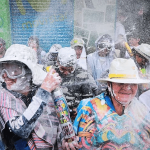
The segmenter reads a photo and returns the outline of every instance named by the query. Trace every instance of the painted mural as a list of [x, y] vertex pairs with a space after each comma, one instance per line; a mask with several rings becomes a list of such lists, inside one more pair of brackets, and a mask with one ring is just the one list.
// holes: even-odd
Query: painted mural
[[72, 0], [56, 0], [58, 1], [52, 0], [10, 0], [9, 2], [10, 6], [11, 22], [12, 44], [23, 44], [27, 45], [28, 38], [33, 35], [38, 37], [40, 41], [40, 47], [47, 52], [49, 51], [50, 47], [54, 44], [60, 44], [64, 47], [66, 46], [70, 46], [70, 41], [72, 40], [73, 36], [74, 23], [72, 18], [74, 17], [74, 1]]

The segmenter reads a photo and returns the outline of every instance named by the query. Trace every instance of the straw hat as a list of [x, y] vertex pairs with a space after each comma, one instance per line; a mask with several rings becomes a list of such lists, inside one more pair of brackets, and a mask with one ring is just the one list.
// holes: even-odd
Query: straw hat
[[137, 84], [146, 83], [150, 83], [150, 80], [140, 78], [138, 74], [138, 69], [136, 65], [132, 59], [128, 59], [118, 58], [116, 59], [114, 59], [111, 63], [110, 69], [109, 70], [109, 74], [107, 78], [102, 78], [98, 79], [98, 81], [103, 82], [107, 82], [107, 81], [119, 83], [124, 83]]
[[136, 48], [134, 48], [137, 52], [143, 56], [150, 61], [150, 45], [148, 44], [142, 44], [140, 45]]

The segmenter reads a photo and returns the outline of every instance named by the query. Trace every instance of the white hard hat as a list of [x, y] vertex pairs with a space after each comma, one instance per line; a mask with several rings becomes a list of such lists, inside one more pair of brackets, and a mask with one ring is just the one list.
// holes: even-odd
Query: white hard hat
[[138, 69], [134, 61], [131, 59], [115, 58], [117, 59], [114, 59], [111, 63], [110, 69], [109, 70], [109, 74], [107, 78], [102, 78], [98, 79], [98, 81], [102, 81], [107, 82], [107, 81], [119, 83], [123, 83], [136, 84], [146, 83], [150, 83], [150, 80], [146, 79], [144, 79], [140, 78], [138, 73]]
[[8, 61], [18, 61], [26, 65], [27, 65], [27, 67], [31, 70], [32, 74], [32, 80], [35, 85], [40, 85], [43, 81], [47, 74], [43, 69], [43, 66], [38, 64], [37, 63], [37, 59], [36, 50], [35, 52], [32, 48], [25, 46], [27, 45], [16, 44], [14, 44], [10, 46], [7, 50], [3, 58], [0, 59], [0, 63], [2, 63]]
[[60, 65], [66, 67], [75, 65], [76, 63], [77, 57], [76, 59], [76, 54], [75, 50], [70, 47], [63, 47], [65, 48], [61, 48], [58, 53], [58, 61]]

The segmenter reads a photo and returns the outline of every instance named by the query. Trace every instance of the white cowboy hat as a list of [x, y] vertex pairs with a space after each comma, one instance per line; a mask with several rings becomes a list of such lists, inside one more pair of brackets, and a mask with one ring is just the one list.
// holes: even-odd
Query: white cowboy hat
[[146, 79], [143, 79], [139, 77], [138, 73], [138, 69], [135, 63], [132, 59], [128, 59], [118, 58], [116, 59], [114, 59], [111, 63], [110, 70], [109, 68], [109, 73], [107, 78], [102, 78], [98, 79], [98, 81], [103, 82], [107, 82], [107, 81], [119, 83], [124, 83], [137, 84], [146, 83], [150, 83], [150, 80]]
[[8, 61], [18, 61], [22, 63], [23, 63], [28, 66], [29, 70], [30, 69], [32, 73], [32, 80], [35, 85], [40, 85], [42, 83], [45, 78], [47, 74], [42, 65], [37, 64], [37, 56], [35, 50], [31, 49], [33, 48], [28, 47], [25, 45], [18, 44], [14, 44], [10, 46], [7, 50], [3, 58], [0, 59], [0, 63], [2, 63]]
[[150, 45], [148, 44], [142, 44], [140, 45], [136, 48], [134, 48], [137, 52], [143, 56], [150, 61]]

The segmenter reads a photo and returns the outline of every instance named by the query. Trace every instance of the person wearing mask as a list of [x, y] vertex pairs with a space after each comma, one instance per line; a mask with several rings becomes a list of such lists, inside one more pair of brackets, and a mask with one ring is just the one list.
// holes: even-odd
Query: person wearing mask
[[81, 99], [86, 98], [92, 97], [95, 95], [97, 95], [97, 86], [92, 76], [85, 70], [76, 63], [76, 54], [75, 50], [70, 47], [64, 47], [66, 48], [61, 48], [58, 53], [58, 56], [57, 61], [58, 67], [55, 69], [59, 74], [62, 79], [61, 86], [62, 91], [66, 99], [71, 112], [71, 116], [72, 120], [74, 120], [76, 113], [76, 109]]
[[96, 82], [96, 83], [98, 86], [99, 93], [104, 90], [106, 89], [107, 85], [103, 83], [98, 82], [97, 79], [101, 78], [102, 77], [107, 76], [109, 69], [111, 61], [114, 59], [115, 55], [113, 49], [113, 41], [110, 35], [106, 34], [105, 35], [98, 37], [98, 38], [95, 42], [96, 47], [96, 51], [95, 52], [88, 55], [87, 58], [88, 70], [93, 77]]
[[38, 37], [34, 36], [30, 36], [32, 37], [29, 37], [28, 42], [28, 46], [35, 50], [37, 55], [38, 63], [39, 64], [44, 64], [44, 60], [46, 55], [46, 52], [43, 50], [42, 49], [40, 46]]
[[100, 78], [99, 81], [103, 82], [107, 82], [108, 87], [106, 91], [95, 97], [87, 100], [82, 100], [79, 105], [77, 109], [78, 111], [77, 116], [74, 122], [74, 128], [77, 134], [80, 138], [79, 142], [82, 147], [81, 150], [94, 150], [98, 149], [105, 150], [127, 149], [134, 150], [144, 150], [142, 149], [148, 150], [150, 147], [150, 136], [149, 138], [150, 120], [149, 116], [150, 114], [149, 109], [138, 100], [135, 96], [138, 88], [138, 84], [145, 83], [149, 83], [150, 81], [146, 79], [140, 78], [138, 73], [138, 69], [134, 61], [130, 59], [117, 58], [112, 61], [109, 71], [109, 75], [105, 78]]
[[76, 52], [77, 60], [77, 64], [83, 68], [83, 69], [87, 70], [86, 54], [85, 48], [84, 45], [85, 45], [84, 41], [80, 38], [76, 38], [76, 37], [69, 43], [71, 44], [71, 48], [73, 48]]
[[[8, 48], [4, 57], [0, 59], [0, 75], [2, 78], [4, 83], [3, 84], [0, 91], [0, 132], [2, 140], [5, 144], [7, 150], [51, 150], [57, 147], [61, 150], [61, 146], [59, 138], [61, 130], [54, 107], [54, 103], [51, 96], [51, 92], [58, 87], [61, 82], [61, 78], [55, 70], [53, 69], [47, 74], [43, 69], [37, 62], [36, 52], [32, 49], [24, 45], [18, 44], [14, 44]], [[58, 142], [55, 141], [58, 139]]]

